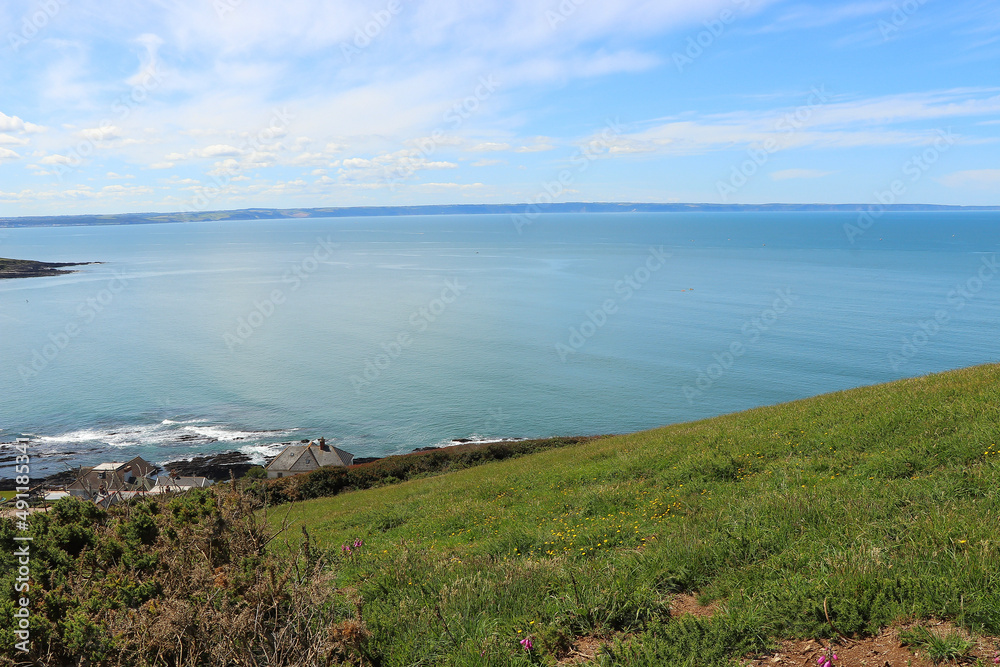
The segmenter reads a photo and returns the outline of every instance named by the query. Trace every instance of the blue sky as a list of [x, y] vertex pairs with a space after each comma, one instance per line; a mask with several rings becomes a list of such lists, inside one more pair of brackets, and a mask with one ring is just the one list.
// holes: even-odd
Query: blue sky
[[994, 0], [813, 2], [789, 0], [305, 0], [101, 0], [11, 0], [0, 8], [0, 216], [275, 207], [558, 201], [873, 203], [877, 202], [1000, 205], [1000, 6]]

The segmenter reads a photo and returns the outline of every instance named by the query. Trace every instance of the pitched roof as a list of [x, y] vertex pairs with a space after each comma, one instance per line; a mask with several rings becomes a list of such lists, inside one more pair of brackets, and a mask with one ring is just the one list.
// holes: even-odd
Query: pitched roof
[[326, 466], [348, 466], [353, 464], [354, 455], [329, 445], [321, 446], [310, 443], [306, 445], [292, 445], [287, 448], [265, 467], [269, 470], [280, 471], [303, 472]]
[[165, 477], [157, 477], [155, 487], [188, 487], [203, 488], [212, 484], [206, 477], [179, 477], [175, 478]]
[[[105, 491], [116, 491], [126, 489], [150, 489], [153, 485], [153, 481], [148, 477], [156, 470], [152, 465], [140, 457], [136, 457], [128, 462], [113, 462], [103, 463], [93, 467], [81, 467], [76, 480], [67, 486], [67, 490], [81, 490], [91, 493], [97, 491], [103, 487]], [[131, 473], [132, 477], [126, 482], [127, 473]]]

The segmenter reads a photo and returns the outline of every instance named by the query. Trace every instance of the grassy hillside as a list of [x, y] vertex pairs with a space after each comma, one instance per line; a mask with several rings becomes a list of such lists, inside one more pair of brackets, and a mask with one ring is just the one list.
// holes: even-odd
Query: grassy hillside
[[[782, 642], [783, 658], [764, 657], [754, 665], [816, 665], [817, 640], [841, 639], [839, 667], [860, 664], [929, 667], [926, 656], [967, 655], [992, 665], [1000, 640], [1000, 459], [997, 441], [1000, 406], [1000, 366], [992, 365], [867, 388], [632, 435], [591, 440], [526, 443], [406, 457], [277, 487], [288, 497], [342, 491], [331, 497], [261, 508], [258, 480], [242, 480], [168, 498], [150, 498], [104, 510], [75, 499], [60, 500], [50, 511], [0, 520], [0, 666], [26, 664], [104, 667], [298, 667], [345, 664], [379, 667], [572, 664], [629, 665], [735, 665]], [[937, 618], [982, 635], [974, 651], [946, 625], [933, 625], [933, 635], [901, 624]], [[872, 653], [888, 642], [895, 653]]]
[[[1000, 634], [1000, 366], [990, 365], [832, 394], [778, 406], [592, 442], [397, 485], [289, 505], [271, 515], [307, 529], [311, 558], [328, 558], [338, 587], [356, 604], [357, 658], [384, 665], [503, 665], [555, 663], [583, 636], [604, 642], [601, 664], [725, 664], [784, 637], [862, 636], [907, 619], [947, 618], [972, 631]], [[684, 591], [721, 604], [712, 618], [670, 615], [671, 598]], [[519, 642], [531, 638], [530, 652]]]

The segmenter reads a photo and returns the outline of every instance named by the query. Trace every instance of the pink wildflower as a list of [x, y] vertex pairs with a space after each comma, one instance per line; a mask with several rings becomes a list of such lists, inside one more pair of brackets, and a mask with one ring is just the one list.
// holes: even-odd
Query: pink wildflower
[[526, 637], [520, 641], [520, 643], [526, 651], [531, 651], [533, 647], [533, 643], [530, 637]]

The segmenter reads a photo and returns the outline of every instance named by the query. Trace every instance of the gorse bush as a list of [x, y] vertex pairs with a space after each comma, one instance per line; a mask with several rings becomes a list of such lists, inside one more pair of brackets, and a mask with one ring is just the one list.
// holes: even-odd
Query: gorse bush
[[334, 574], [320, 558], [292, 557], [276, 558], [265, 548], [275, 536], [252, 499], [237, 488], [198, 490], [169, 500], [151, 499], [104, 510], [72, 498], [61, 499], [48, 513], [32, 515], [31, 654], [12, 653], [15, 601], [9, 573], [13, 571], [14, 534], [8, 521], [0, 524], [4, 578], [0, 617], [5, 665], [28, 659], [44, 665], [144, 666], [247, 665], [319, 665], [357, 661], [365, 654], [367, 637], [359, 603], [332, 585]]

